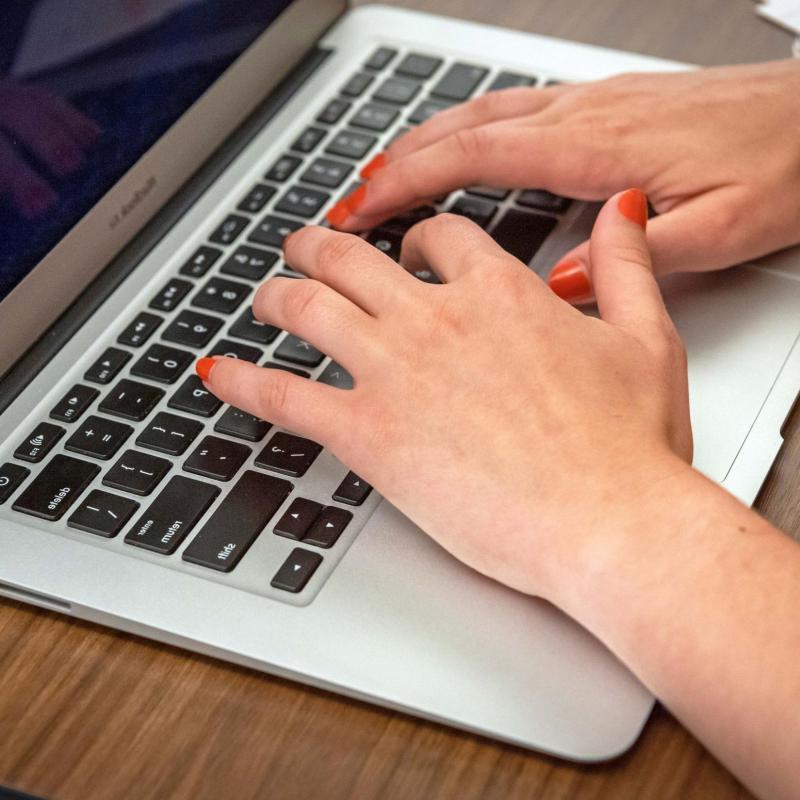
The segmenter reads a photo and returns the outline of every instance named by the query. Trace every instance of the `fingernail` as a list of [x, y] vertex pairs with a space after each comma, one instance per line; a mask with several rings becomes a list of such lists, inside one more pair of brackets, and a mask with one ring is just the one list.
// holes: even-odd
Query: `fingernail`
[[593, 289], [586, 268], [579, 260], [569, 259], [556, 265], [551, 272], [548, 278], [548, 283], [552, 291], [564, 300], [573, 303], [591, 300], [593, 296]]
[[386, 153], [382, 152], [374, 156], [362, 169], [359, 174], [361, 178], [366, 179], [370, 178], [381, 169], [386, 166], [387, 160]]
[[350, 215], [350, 214], [343, 199], [333, 206], [326, 214], [326, 220], [334, 227], [340, 227]]
[[215, 359], [210, 357], [204, 357], [197, 360], [195, 368], [197, 374], [203, 382], [207, 382], [209, 379], [211, 371], [215, 364]]
[[646, 195], [640, 189], [629, 189], [620, 196], [618, 202], [618, 208], [621, 214], [628, 219], [646, 229], [648, 215]]
[[351, 214], [357, 214], [366, 197], [367, 189], [367, 184], [363, 184], [354, 191], [343, 199], [341, 202], [349, 212]]

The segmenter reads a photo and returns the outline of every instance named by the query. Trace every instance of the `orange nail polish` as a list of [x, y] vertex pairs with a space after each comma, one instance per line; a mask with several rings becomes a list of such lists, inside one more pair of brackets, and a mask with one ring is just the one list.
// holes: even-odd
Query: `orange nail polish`
[[618, 207], [621, 214], [628, 219], [646, 229], [648, 216], [647, 199], [644, 193], [638, 189], [629, 189], [620, 196], [618, 202]]
[[559, 263], [549, 274], [548, 283], [552, 291], [567, 302], [577, 302], [590, 300], [593, 296], [592, 286], [585, 268], [578, 260], [570, 259]]
[[195, 367], [196, 372], [202, 381], [207, 382], [209, 379], [210, 373], [215, 363], [215, 359], [208, 357], [204, 357], [197, 360]]
[[334, 227], [340, 227], [350, 215], [350, 214], [343, 199], [336, 204], [327, 212], [326, 217], [327, 221]]
[[350, 214], [357, 214], [366, 197], [367, 189], [367, 184], [363, 184], [354, 191], [343, 199], [341, 203], [345, 205]]
[[387, 157], [382, 151], [375, 156], [364, 166], [360, 172], [361, 178], [368, 179], [385, 166], [387, 162]]

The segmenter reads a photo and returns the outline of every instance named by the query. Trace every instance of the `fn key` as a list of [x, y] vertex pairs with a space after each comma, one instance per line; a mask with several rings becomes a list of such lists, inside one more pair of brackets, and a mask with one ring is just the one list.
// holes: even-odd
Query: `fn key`
[[319, 554], [300, 548], [295, 548], [275, 575], [270, 583], [272, 587], [293, 593], [297, 593], [301, 591], [322, 562], [322, 558]]

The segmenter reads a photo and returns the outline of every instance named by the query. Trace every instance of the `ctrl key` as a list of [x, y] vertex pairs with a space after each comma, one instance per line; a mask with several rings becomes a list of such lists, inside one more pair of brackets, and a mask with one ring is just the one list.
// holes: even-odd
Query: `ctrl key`
[[12, 508], [17, 511], [52, 521], [60, 519], [101, 470], [98, 466], [59, 453], [42, 469], [30, 485], [17, 499]]
[[295, 548], [272, 579], [271, 586], [275, 588], [294, 593], [299, 593], [305, 586], [322, 562], [322, 556], [311, 551], [300, 548]]

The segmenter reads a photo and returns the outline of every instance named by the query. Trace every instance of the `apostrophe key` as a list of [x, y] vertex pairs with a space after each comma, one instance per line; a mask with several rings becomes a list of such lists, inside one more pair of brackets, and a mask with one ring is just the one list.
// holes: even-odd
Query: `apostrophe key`
[[230, 481], [252, 452], [247, 446], [214, 436], [205, 436], [198, 444], [183, 466], [184, 470], [221, 481]]

